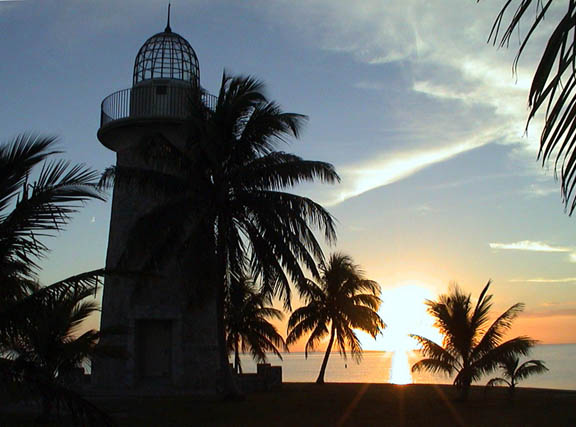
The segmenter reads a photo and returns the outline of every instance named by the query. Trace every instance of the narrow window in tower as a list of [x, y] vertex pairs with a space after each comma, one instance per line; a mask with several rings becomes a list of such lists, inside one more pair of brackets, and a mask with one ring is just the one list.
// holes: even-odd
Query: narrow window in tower
[[165, 85], [160, 85], [156, 87], [156, 94], [159, 95], [166, 95], [167, 93], [167, 86]]

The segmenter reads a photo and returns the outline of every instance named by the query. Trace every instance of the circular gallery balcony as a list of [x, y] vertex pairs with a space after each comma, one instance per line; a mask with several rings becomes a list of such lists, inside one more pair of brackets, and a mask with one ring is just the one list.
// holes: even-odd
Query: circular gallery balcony
[[[118, 139], [132, 139], [129, 134], [138, 129], [142, 130], [146, 129], [172, 127], [180, 125], [190, 115], [190, 105], [192, 93], [190, 85], [176, 85], [171, 82], [163, 85], [161, 81], [118, 91], [110, 95], [103, 100], [101, 106], [101, 120], [98, 138], [104, 145], [116, 151]], [[202, 103], [211, 110], [215, 109], [217, 100], [216, 96], [206, 93], [202, 93]]]

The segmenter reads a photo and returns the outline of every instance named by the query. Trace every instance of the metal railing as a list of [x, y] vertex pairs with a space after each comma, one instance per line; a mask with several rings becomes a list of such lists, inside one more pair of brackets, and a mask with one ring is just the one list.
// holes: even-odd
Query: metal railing
[[[101, 106], [101, 127], [117, 120], [128, 119], [164, 118], [185, 119], [189, 114], [189, 104], [191, 100], [192, 93], [189, 87], [164, 85], [152, 85], [126, 89], [115, 92], [104, 99]], [[216, 108], [217, 97], [204, 92], [202, 99], [203, 104], [212, 110]]]

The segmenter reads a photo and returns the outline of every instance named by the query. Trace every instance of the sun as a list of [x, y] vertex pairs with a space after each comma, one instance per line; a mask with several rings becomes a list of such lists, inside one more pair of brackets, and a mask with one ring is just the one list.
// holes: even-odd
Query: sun
[[434, 321], [431, 316], [427, 313], [425, 301], [434, 298], [433, 292], [422, 282], [411, 281], [397, 284], [397, 286], [383, 290], [381, 295], [382, 301], [379, 314], [387, 326], [382, 333], [375, 340], [365, 333], [357, 332], [364, 350], [376, 350], [392, 352], [389, 371], [389, 382], [398, 385], [413, 383], [409, 360], [409, 354], [418, 347], [417, 342], [409, 334], [421, 335], [440, 343], [442, 338], [439, 332], [433, 325]]
[[440, 343], [442, 339], [441, 335], [433, 325], [433, 319], [427, 312], [425, 302], [428, 298], [432, 300], [435, 296], [425, 283], [414, 281], [400, 282], [393, 288], [384, 289], [381, 296], [382, 302], [379, 314], [388, 327], [375, 339], [366, 334], [359, 332], [358, 335], [364, 350], [374, 350], [398, 352], [405, 352], [417, 349], [417, 343], [408, 334], [414, 334], [421, 335]]

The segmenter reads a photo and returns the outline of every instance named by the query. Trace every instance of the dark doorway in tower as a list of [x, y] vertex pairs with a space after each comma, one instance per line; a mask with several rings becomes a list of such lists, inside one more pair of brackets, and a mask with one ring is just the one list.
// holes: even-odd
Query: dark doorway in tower
[[150, 380], [164, 380], [168, 383], [171, 382], [172, 374], [172, 328], [173, 322], [170, 320], [154, 320], [147, 319], [136, 321], [136, 359], [138, 379], [143, 381]]

